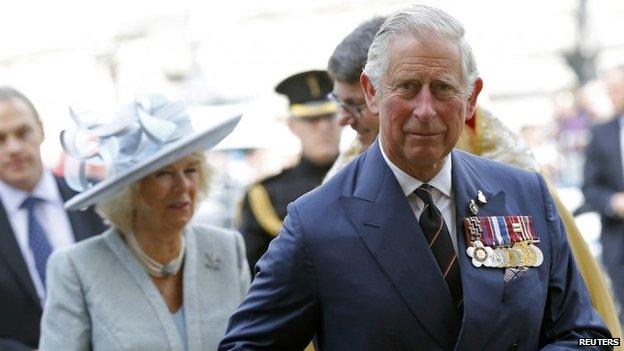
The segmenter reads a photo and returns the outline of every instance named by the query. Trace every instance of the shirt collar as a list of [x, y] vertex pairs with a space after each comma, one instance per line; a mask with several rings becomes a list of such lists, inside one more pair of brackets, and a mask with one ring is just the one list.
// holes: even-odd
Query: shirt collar
[[[448, 197], [451, 198], [452, 181], [451, 173], [452, 175], [452, 164], [450, 154], [443, 158], [443, 165], [439, 172], [426, 184], [428, 184], [435, 188]], [[385, 153], [381, 144], [381, 142], [379, 145], [383, 158], [394, 174], [406, 197], [408, 196], [424, 183], [408, 174], [403, 171], [394, 164], [390, 160]]]
[[24, 201], [29, 196], [33, 196], [43, 200], [46, 202], [56, 204], [62, 204], [61, 196], [53, 175], [49, 171], [44, 170], [40, 179], [31, 193], [16, 188], [0, 180], [0, 199], [8, 212], [12, 213], [18, 210]]

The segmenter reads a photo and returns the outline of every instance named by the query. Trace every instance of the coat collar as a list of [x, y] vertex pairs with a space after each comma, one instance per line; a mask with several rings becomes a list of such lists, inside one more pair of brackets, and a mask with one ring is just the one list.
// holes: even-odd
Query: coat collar
[[480, 189], [489, 201], [480, 210], [479, 215], [485, 216], [505, 214], [505, 194], [488, 185], [481, 174], [475, 171], [471, 157], [460, 151], [452, 151], [452, 182], [455, 195], [458, 253], [463, 286], [464, 304], [464, 317], [461, 325], [450, 293], [433, 257], [418, 223], [396, 178], [382, 157], [378, 141], [376, 141], [362, 157], [361, 168], [357, 174], [353, 196], [343, 196], [340, 200], [345, 212], [372, 254], [414, 316], [444, 349], [452, 349], [458, 339], [458, 345], [484, 345], [490, 336], [486, 330], [474, 330], [483, 324], [482, 318], [494, 318], [501, 309], [501, 301], [503, 289], [503, 270], [476, 268], [472, 266], [466, 255], [466, 245], [463, 235], [463, 218], [472, 215], [468, 210], [469, 201], [475, 198]]
[[[106, 243], [130, 275], [140, 287], [166, 333], [166, 337], [171, 349], [182, 349], [182, 342], [170, 312], [162, 297], [148, 275], [130, 249], [126, 246], [121, 233], [114, 229], [110, 229], [104, 234]], [[202, 311], [199, 299], [199, 293], [197, 285], [198, 274], [210, 274], [208, 270], [197, 272], [203, 266], [197, 252], [196, 234], [192, 227], [188, 226], [184, 232], [187, 250], [185, 256], [183, 272], [185, 320], [188, 350], [201, 350], [201, 339], [200, 320]]]
[[[451, 174], [452, 166], [451, 157], [448, 155], [444, 158], [442, 167], [438, 173], [430, 180], [426, 182], [447, 197], [452, 199], [452, 179]], [[384, 160], [394, 175], [402, 189], [405, 196], [407, 197], [423, 184], [425, 183], [408, 174], [392, 163], [384, 151], [380, 143], [380, 151]]]
[[381, 155], [378, 142], [375, 142], [363, 156], [362, 164], [356, 182], [353, 197], [342, 197], [340, 201], [347, 215], [375, 259], [381, 267], [396, 290], [411, 312], [443, 349], [452, 349], [459, 330], [459, 318], [450, 293], [445, 283], [418, 223], [398, 182]]

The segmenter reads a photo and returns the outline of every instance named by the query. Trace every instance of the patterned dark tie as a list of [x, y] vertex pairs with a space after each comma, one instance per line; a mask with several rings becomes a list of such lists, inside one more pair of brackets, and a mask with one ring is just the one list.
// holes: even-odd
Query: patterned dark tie
[[424, 184], [415, 190], [415, 194], [423, 201], [424, 205], [423, 211], [419, 219], [419, 223], [437, 263], [450, 291], [458, 309], [461, 309], [463, 300], [460, 271], [456, 255], [448, 229], [446, 225], [442, 214], [433, 202], [431, 191], [432, 186]]
[[35, 197], [27, 197], [20, 207], [28, 210], [28, 240], [30, 249], [33, 254], [35, 261], [36, 269], [45, 289], [46, 277], [45, 275], [46, 271], [46, 263], [52, 251], [52, 249], [45, 232], [43, 228], [35, 216], [34, 210], [37, 203], [44, 201]]

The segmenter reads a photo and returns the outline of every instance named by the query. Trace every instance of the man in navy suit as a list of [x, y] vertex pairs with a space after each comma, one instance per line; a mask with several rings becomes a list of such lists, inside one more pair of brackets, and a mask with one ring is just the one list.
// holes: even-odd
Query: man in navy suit
[[536, 173], [513, 168], [453, 149], [467, 118], [471, 118], [483, 84], [460, 22], [438, 9], [417, 4], [388, 18], [373, 40], [361, 81], [369, 111], [380, 116], [380, 136], [367, 151], [320, 187], [290, 204], [283, 228], [257, 266], [257, 275], [245, 300], [231, 318], [225, 338], [221, 341], [220, 350], [301, 350], [314, 337], [318, 350], [437, 350], [578, 349], [579, 337], [605, 338], [611, 335], [590, 304], [586, 288], [575, 266], [560, 219], [543, 179]]
[[44, 137], [42, 126], [37, 111], [29, 99], [20, 92], [10, 87], [0, 87], [0, 351], [22, 351], [36, 349], [38, 345], [40, 320], [45, 293], [44, 260], [39, 267], [37, 258], [42, 257], [41, 252], [46, 250], [33, 249], [30, 228], [29, 210], [23, 206], [27, 198], [37, 198], [32, 214], [42, 229], [44, 247], [54, 250], [103, 231], [105, 227], [99, 217], [92, 209], [82, 212], [65, 212], [62, 204], [76, 194], [64, 181], [43, 168], [39, 149]]
[[601, 228], [602, 259], [612, 282], [612, 288], [615, 296], [620, 305], [620, 323], [624, 325], [624, 269], [624, 175], [622, 155], [624, 151], [623, 142], [622, 125], [624, 121], [624, 66], [610, 70], [604, 77], [605, 83], [614, 108], [614, 116], [611, 121], [595, 126], [592, 131], [591, 138], [586, 150], [586, 160], [584, 168], [584, 177], [583, 192], [587, 203], [601, 215], [602, 229]]

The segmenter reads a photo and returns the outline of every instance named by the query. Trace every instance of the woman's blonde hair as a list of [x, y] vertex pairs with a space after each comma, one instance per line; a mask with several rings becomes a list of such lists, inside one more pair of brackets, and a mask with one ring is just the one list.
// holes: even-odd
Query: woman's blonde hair
[[[96, 205], [96, 212], [104, 219], [105, 223], [117, 229], [123, 233], [127, 233], [132, 232], [134, 225], [134, 220], [136, 205], [139, 193], [140, 180], [126, 186], [117, 194], [110, 198], [104, 200]], [[198, 161], [200, 176], [198, 186], [198, 195], [194, 204], [195, 210], [200, 202], [207, 197], [209, 189], [209, 184], [212, 173], [203, 151], [196, 151], [187, 156]]]

